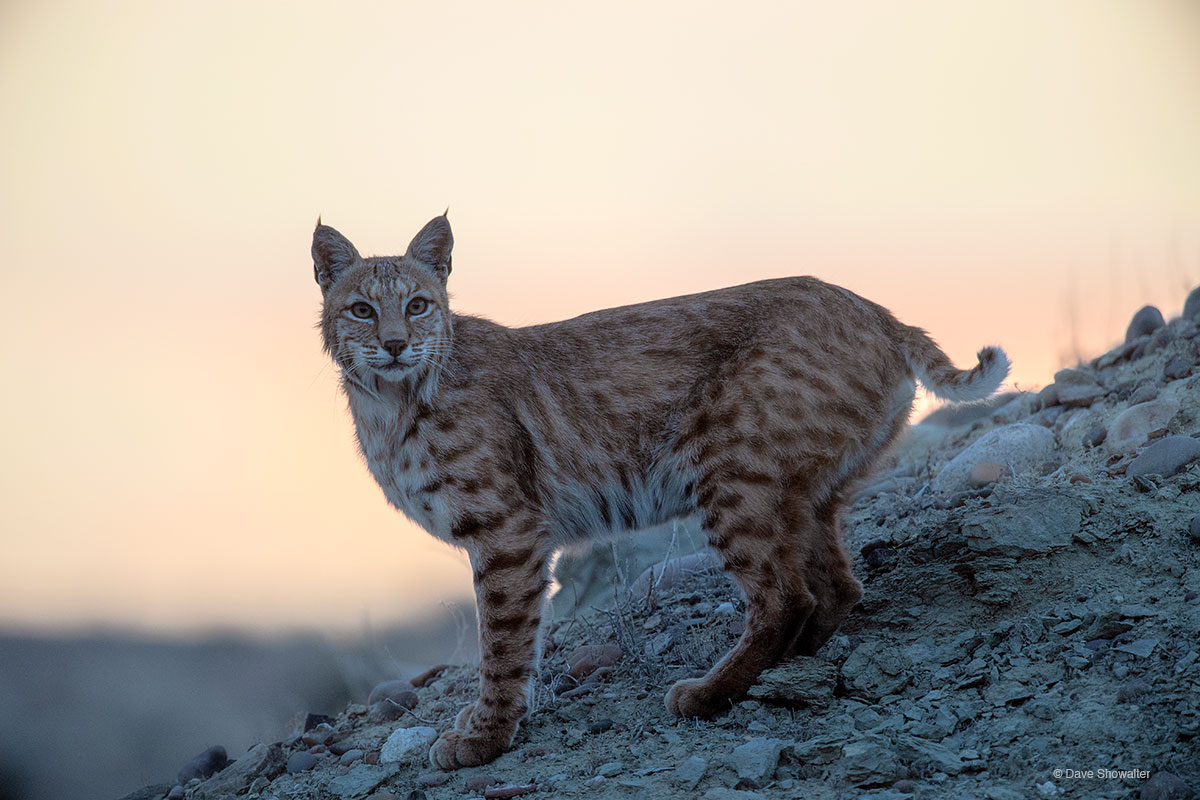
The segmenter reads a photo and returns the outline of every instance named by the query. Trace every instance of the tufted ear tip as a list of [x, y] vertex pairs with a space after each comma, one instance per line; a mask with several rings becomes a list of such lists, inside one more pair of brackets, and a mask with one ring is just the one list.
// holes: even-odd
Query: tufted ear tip
[[445, 282], [451, 270], [451, 254], [453, 246], [453, 235], [449, 221], [447, 208], [443, 214], [430, 220], [413, 239], [407, 250], [406, 255], [415, 261], [428, 267]]
[[313, 235], [312, 246], [312, 255], [314, 267], [314, 277], [324, 292], [360, 257], [357, 251], [349, 240], [333, 228], [323, 224], [319, 216]]

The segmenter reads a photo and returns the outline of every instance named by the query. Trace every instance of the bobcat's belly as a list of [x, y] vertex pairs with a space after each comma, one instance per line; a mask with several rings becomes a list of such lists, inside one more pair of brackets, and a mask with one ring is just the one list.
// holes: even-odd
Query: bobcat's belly
[[645, 475], [623, 481], [614, 473], [595, 485], [569, 480], [555, 487], [550, 506], [552, 537], [556, 545], [561, 546], [574, 542], [651, 527], [696, 512], [696, 504], [691, 492], [692, 479], [678, 459], [668, 458], [659, 461]]

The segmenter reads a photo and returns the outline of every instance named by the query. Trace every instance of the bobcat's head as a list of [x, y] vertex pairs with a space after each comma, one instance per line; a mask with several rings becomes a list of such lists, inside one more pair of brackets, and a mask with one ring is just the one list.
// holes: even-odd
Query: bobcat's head
[[315, 277], [322, 290], [324, 302], [321, 323], [325, 349], [342, 371], [344, 381], [374, 396], [381, 388], [381, 382], [407, 385], [409, 397], [431, 396], [439, 371], [450, 355], [452, 330], [446, 283], [451, 268], [452, 232], [445, 214], [426, 223], [401, 257], [361, 257], [351, 242], [334, 229], [318, 221], [312, 244]]

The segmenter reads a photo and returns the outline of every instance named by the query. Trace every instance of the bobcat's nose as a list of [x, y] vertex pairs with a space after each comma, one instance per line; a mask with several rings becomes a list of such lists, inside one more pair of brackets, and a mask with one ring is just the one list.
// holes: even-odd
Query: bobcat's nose
[[383, 348], [394, 357], [400, 355], [407, 346], [407, 341], [403, 339], [392, 339], [383, 342]]

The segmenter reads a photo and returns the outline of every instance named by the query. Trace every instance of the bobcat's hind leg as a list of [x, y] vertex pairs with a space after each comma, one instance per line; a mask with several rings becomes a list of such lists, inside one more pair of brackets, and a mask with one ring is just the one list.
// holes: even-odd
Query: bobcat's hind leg
[[808, 550], [806, 569], [807, 584], [815, 597], [816, 606], [783, 657], [813, 656], [838, 628], [863, 595], [861, 585], [852, 573], [850, 561], [841, 543], [841, 533], [838, 519], [840, 500], [834, 499], [817, 508], [814, 517], [815, 538]]
[[763, 514], [766, 509], [779, 509], [778, 490], [763, 474], [744, 481], [728, 475], [722, 480], [701, 486], [698, 495], [712, 547], [721, 555], [725, 568], [743, 588], [747, 603], [746, 629], [737, 643], [703, 678], [678, 681], [666, 695], [667, 709], [678, 716], [709, 717], [729, 709], [733, 701], [743, 696], [763, 670], [775, 664], [799, 632], [816, 604], [800, 559], [805, 531], [794, 530], [782, 517]]
[[[842, 476], [823, 501], [813, 509], [814, 537], [807, 551], [806, 570], [809, 586], [816, 598], [816, 608], [786, 652], [785, 657], [813, 656], [834, 633], [862, 597], [862, 585], [853, 575], [850, 559], [842, 545], [841, 512], [850, 492], [857, 482], [873, 470], [880, 457], [900, 435], [907, 425], [909, 400], [895, 407], [883, 435], [859, 458], [854, 469]], [[902, 398], [906, 397], [903, 384], [898, 394]]]
[[502, 521], [488, 520], [494, 527], [484, 531], [480, 525], [459, 528], [477, 530], [472, 541], [465, 543], [472, 560], [477, 605], [481, 659], [479, 697], [458, 715], [454, 728], [441, 734], [428, 755], [433, 766], [446, 770], [489, 763], [508, 749], [527, 708], [527, 694], [537, 662], [535, 649], [541, 621], [543, 596], [548, 585], [547, 566], [550, 549], [544, 524], [535, 516], [515, 512]]

